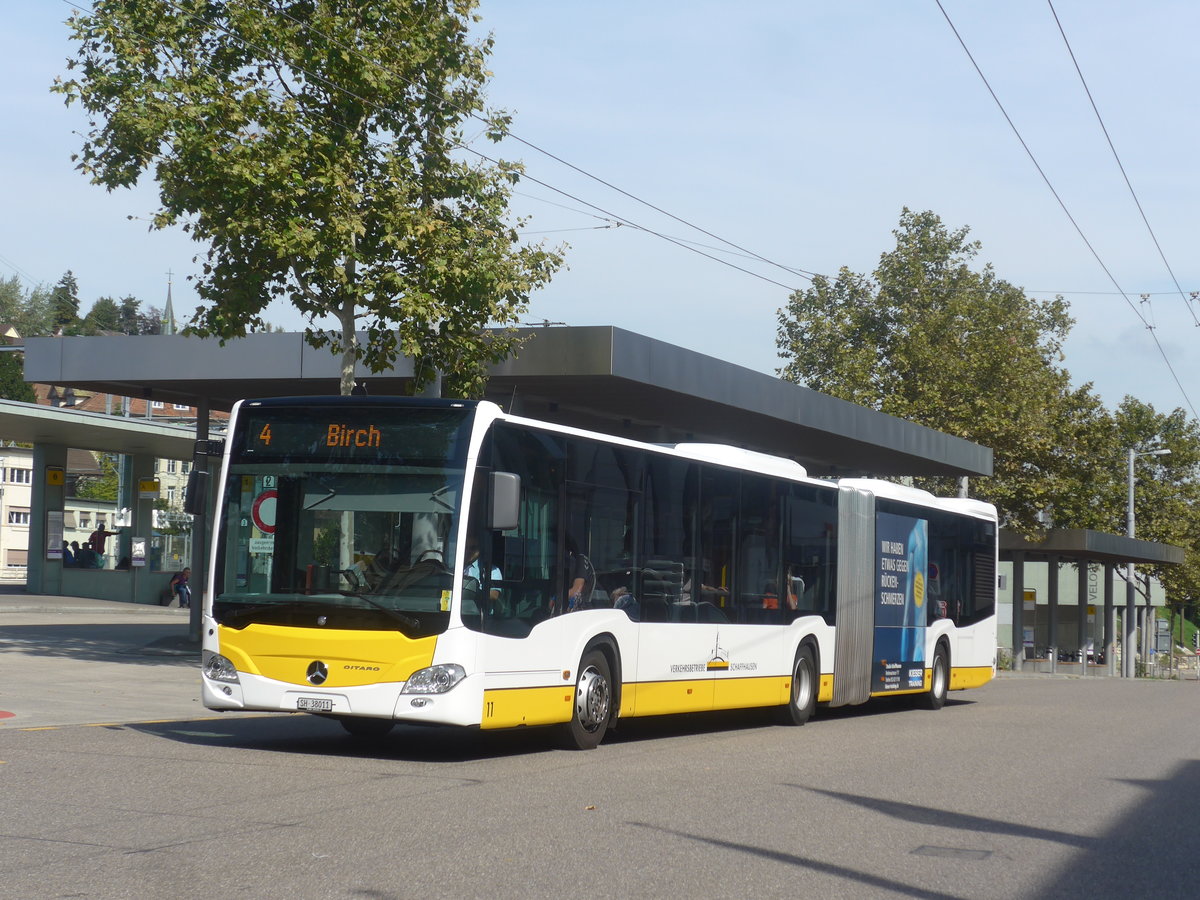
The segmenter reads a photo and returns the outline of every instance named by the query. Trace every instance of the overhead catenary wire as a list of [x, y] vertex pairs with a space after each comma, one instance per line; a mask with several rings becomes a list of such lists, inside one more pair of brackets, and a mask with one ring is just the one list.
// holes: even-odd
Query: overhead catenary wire
[[1111, 137], [1068, 38], [1052, 0], [1046, 0], [1079, 78], [1117, 165], [1145, 226], [1170, 277], [1196, 325], [1200, 327], [1200, 320], [1181, 286], [1149, 221], [1142, 204], [1133, 186]]
[[[818, 273], [780, 263], [722, 237], [594, 174], [550, 151], [516, 134], [506, 127], [500, 127], [500, 133], [518, 143], [623, 196], [740, 252], [747, 257], [767, 264], [792, 274], [808, 278], [818, 277]], [[362, 53], [357, 47], [338, 40], [307, 23], [297, 19], [284, 9], [278, 9], [267, 6], [266, 10], [282, 16], [320, 37], [329, 43], [396, 77], [414, 87], [420, 87], [401, 74], [387, 69], [382, 63]], [[447, 100], [445, 105], [486, 124], [491, 124], [485, 117], [471, 110], [459, 106]], [[171, 0], [166, 1], [176, 8], [181, 9]]]
[[[607, 217], [725, 266], [793, 293], [800, 291], [796, 286], [786, 284], [716, 256], [617, 214], [522, 171], [519, 177], [597, 211]], [[278, 58], [265, 49], [218, 25], [218, 29], [224, 34], [267, 59], [286, 65], [295, 72], [378, 111], [380, 106], [316, 73]], [[501, 165], [500, 161], [462, 142], [452, 141], [451, 145], [472, 154], [493, 165]], [[173, 9], [207, 26], [213, 25], [171, 0], [163, 0]], [[93, 11], [70, 0], [62, 0], [65, 4], [83, 12]], [[369, 142], [381, 147], [389, 146], [386, 141], [367, 138]], [[150, 36], [134, 32], [145, 40], [156, 43]], [[791, 273], [807, 278], [813, 276], [787, 269]], [[754, 259], [771, 262], [755, 254]], [[310, 111], [308, 114], [329, 120]]]
[[[516, 195], [574, 213], [616, 225], [622, 224], [604, 218], [596, 214], [532, 194], [520, 191], [513, 191]], [[1122, 291], [1032, 289], [1022, 287], [1021, 290], [1030, 295], [1049, 295], [1124, 296]], [[1174, 295], [1176, 291], [1137, 291], [1138, 297], [1148, 297]], [[697, 242], [691, 242], [703, 247], [732, 255], [739, 254]], [[1200, 299], [1200, 289], [1188, 292], [1193, 300]], [[579, 230], [603, 230], [605, 226], [597, 226], [593, 229], [585, 228]], [[684, 240], [675, 234], [675, 239]]]
[[[541, 181], [538, 179], [525, 175], [525, 180], [535, 184], [539, 184], [545, 187], [549, 190], [555, 193], [574, 200], [582, 204], [590, 207], [609, 216], [614, 216], [614, 214], [608, 212], [597, 206], [579, 198], [575, 197], [571, 194], [558, 188]], [[645, 231], [649, 234], [659, 237], [664, 240], [676, 244], [684, 249], [693, 249], [693, 248], [685, 246], [685, 242], [667, 235], [662, 234], [649, 228], [645, 228], [623, 217], [614, 217], [619, 220], [619, 224], [623, 224], [636, 229]], [[798, 274], [804, 274], [804, 277], [810, 277], [812, 273], [807, 273], [803, 270], [796, 267], [784, 266], [785, 265], [775, 263], [757, 254], [751, 253], [749, 258], [757, 259], [761, 261], [771, 262], [772, 265], [776, 265], [781, 269]], [[789, 286], [765, 277], [757, 273], [738, 266], [731, 266], [734, 268], [775, 285], [782, 287], [787, 290], [793, 290], [795, 289]], [[455, 145], [461, 147], [466, 151], [474, 154], [482, 159], [486, 160], [495, 164], [496, 161], [486, 155], [481, 153], [473, 148], [461, 145], [460, 143]], [[699, 254], [724, 265], [730, 265], [729, 263], [705, 253], [701, 253]], [[1121, 290], [1119, 285], [1113, 280], [1118, 289], [1117, 293], [1125, 299], [1126, 303], [1130, 303], [1128, 296], [1125, 291]], [[1150, 325], [1140, 314], [1138, 317], [1149, 330]], [[64, 0], [64, 2], [68, 2], [68, 5], [75, 6], [75, 8], [83, 10], [84, 8], [68, 1], [70, 0]], [[737, 245], [718, 237], [717, 239], [732, 246], [737, 247]], [[336, 89], [341, 90], [349, 96], [353, 96], [352, 92], [346, 91], [335, 85]], [[1163, 354], [1164, 361], [1167, 363], [1168, 368], [1171, 368], [1169, 360], [1167, 360], [1165, 354]], [[1086, 236], [1085, 237], [1080, 230], [1080, 236], [1084, 239], [1085, 243], [1087, 243]], [[298, 69], [296, 71], [302, 74], [310, 74]], [[181, 8], [176, 4], [169, 4], [177, 9]], [[377, 144], [383, 145], [386, 143], [382, 141], [376, 141]], [[1070, 219], [1070, 214], [1064, 206], [1064, 210]], [[1103, 268], [1103, 263], [1097, 256], [1097, 260]], [[1081, 229], [1077, 225], [1072, 218], [1073, 224], [1076, 224], [1077, 231]], [[722, 253], [727, 253], [729, 251], [721, 250]], [[185, 10], [182, 10], [189, 15], [192, 15]], [[1159, 343], [1155, 337], [1155, 344]], [[1162, 350], [1160, 345], [1159, 349], [1161, 354]], [[1178, 378], [1176, 378], [1176, 383], [1179, 383]], [[1017, 133], [1019, 140], [1020, 138], [1019, 132]], [[1094, 249], [1092, 255], [1096, 255]], [[1035, 166], [1037, 165], [1036, 160], [1034, 160]], [[981, 71], [979, 76], [983, 77]], [[989, 91], [991, 90], [990, 85], [988, 87]], [[1137, 311], [1136, 308], [1134, 308], [1136, 315]], [[941, 7], [941, 3], [939, 1], [939, 7]], [[947, 20], [949, 23], [949, 18], [947, 15]], [[1007, 113], [1005, 113], [1006, 118], [1008, 118]], [[641, 202], [639, 198], [633, 198], [638, 200]], [[691, 228], [691, 223], [687, 223]], [[995, 98], [994, 91], [992, 96]], [[1044, 172], [1042, 177], [1045, 179]], [[1174, 375], [1173, 368], [1171, 373]], [[943, 14], [945, 14], [945, 10], [943, 9]], [[951, 21], [951, 27], [954, 27]], [[1039, 170], [1040, 172], [1040, 166], [1037, 166]], [[963, 49], [966, 50], [965, 44]], [[1091, 249], [1090, 243], [1088, 248]], [[978, 70], [978, 66], [976, 66], [977, 72]], [[1001, 106], [1002, 112], [1004, 108]], [[973, 58], [971, 63], [974, 63]], [[1023, 139], [1021, 144], [1024, 144]], [[1075, 292], [1067, 292], [1070, 293], [1077, 293]], [[968, 56], [970, 56], [969, 51], [968, 52]], [[1012, 124], [1010, 119], [1010, 126]], [[694, 250], [693, 250], [693, 252], [699, 252]], [[1110, 280], [1112, 277], [1110, 273]], [[541, 152], [540, 148], [537, 149]], [[960, 42], [962, 40], [960, 36]], [[985, 84], [987, 83], [985, 78]], [[653, 204], [647, 204], [651, 206]], [[702, 231], [704, 229], [698, 229]], [[1052, 185], [1051, 190], [1053, 191]], [[1108, 274], [1106, 269], [1106, 274]]]
[[1156, 334], [1154, 329], [1115, 278], [1078, 223], [1053, 185], [983, 72], [945, 8], [941, 0], [934, 0], [957, 40], [1017, 139], [1049, 190], [1097, 262], [1129, 307], [1146, 328], [1153, 342], [1194, 417], [1200, 419], [1198, 413]]

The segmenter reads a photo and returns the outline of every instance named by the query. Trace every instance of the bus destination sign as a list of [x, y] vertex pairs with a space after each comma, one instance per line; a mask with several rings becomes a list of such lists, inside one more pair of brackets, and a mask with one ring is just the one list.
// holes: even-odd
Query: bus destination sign
[[253, 454], [270, 456], [300, 454], [325, 455], [354, 455], [357, 450], [372, 455], [386, 447], [385, 435], [390, 436], [389, 430], [373, 422], [329, 421], [317, 418], [305, 419], [255, 416], [248, 418], [244, 441], [245, 450]]
[[430, 410], [392, 411], [381, 417], [376, 410], [329, 410], [318, 407], [309, 410], [254, 410], [241, 419], [239, 447], [242, 457], [271, 458], [350, 459], [403, 461], [448, 460], [456, 458], [466, 444], [458, 438], [467, 417], [459, 410]]

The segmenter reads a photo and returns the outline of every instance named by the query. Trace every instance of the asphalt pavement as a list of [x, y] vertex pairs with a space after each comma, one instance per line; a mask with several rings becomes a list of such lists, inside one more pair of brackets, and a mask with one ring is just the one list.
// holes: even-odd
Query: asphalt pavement
[[553, 736], [536, 729], [497, 733], [400, 727], [384, 741], [357, 742], [334, 722], [308, 715], [215, 714], [198, 703], [199, 652], [188, 644], [185, 611], [81, 599], [0, 594], [0, 720], [0, 899], [50, 897], [127, 898], [402, 898], [725, 897], [1069, 898], [1194, 897], [1194, 861], [1200, 854], [1200, 723], [1196, 683], [1043, 676], [1003, 677], [980, 690], [952, 694], [944, 710], [930, 713], [898, 700], [821, 712], [804, 728], [778, 727], [759, 711], [626, 722], [595, 752], [553, 750]]
[[200, 646], [188, 638], [188, 610], [73, 597], [2, 593], [0, 601], [0, 729], [120, 722], [141, 722], [203, 715], [199, 698]]

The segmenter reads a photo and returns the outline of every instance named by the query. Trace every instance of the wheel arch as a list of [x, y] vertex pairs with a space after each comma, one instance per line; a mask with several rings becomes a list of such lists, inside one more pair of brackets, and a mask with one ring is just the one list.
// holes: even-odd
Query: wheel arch
[[574, 665], [578, 666], [579, 662], [590, 652], [594, 650], [601, 652], [606, 658], [612, 675], [613, 705], [610, 721], [610, 726], [619, 718], [623, 688], [623, 681], [622, 660], [619, 643], [616, 637], [608, 632], [602, 632], [591, 637], [583, 646], [577, 655]]
[[943, 650], [945, 654], [947, 662], [947, 678], [950, 677], [950, 670], [953, 664], [953, 657], [950, 637], [948, 631], [937, 636], [933, 645], [933, 652], [930, 657], [931, 661], [939, 648]]

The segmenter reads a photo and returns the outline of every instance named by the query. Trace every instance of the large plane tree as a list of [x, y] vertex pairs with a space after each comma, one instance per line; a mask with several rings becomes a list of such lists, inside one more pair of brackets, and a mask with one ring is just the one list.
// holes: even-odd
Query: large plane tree
[[375, 372], [387, 370], [401, 354], [415, 359], [418, 384], [442, 371], [448, 394], [478, 395], [487, 365], [514, 352], [511, 329], [523, 312], [531, 292], [547, 282], [562, 262], [559, 251], [522, 243], [507, 212], [511, 192], [522, 171], [518, 163], [483, 160], [467, 149], [475, 132], [499, 141], [508, 122], [506, 114], [485, 110], [486, 63], [493, 42], [472, 37], [476, 0], [94, 0], [90, 12], [73, 14], [68, 23], [77, 46], [67, 76], [52, 88], [89, 115], [78, 166], [93, 182], [113, 191], [152, 175], [160, 193], [153, 228], [181, 227], [204, 246], [194, 283], [202, 302], [191, 322], [195, 333], [229, 339], [263, 328], [266, 305], [282, 297], [305, 316], [308, 342], [342, 354], [341, 390], [350, 393], [356, 359]]
[[[975, 480], [973, 493], [998, 504], [1009, 525], [1030, 535], [1041, 531], [1047, 511], [1060, 523], [1082, 524], [1094, 511], [1088, 504], [1095, 487], [1083, 484], [1093, 471], [1088, 455], [1102, 451], [1111, 431], [1111, 420], [1088, 384], [1076, 389], [1061, 362], [1061, 349], [1072, 323], [1063, 300], [1038, 301], [996, 275], [991, 266], [973, 266], [980, 244], [969, 240], [967, 228], [949, 230], [934, 213], [905, 210], [895, 233], [897, 246], [884, 254], [871, 277], [842, 269], [835, 278], [817, 277], [809, 289], [794, 293], [779, 315], [778, 348], [784, 362], [783, 377], [832, 395], [983, 444], [994, 450], [994, 477]], [[926, 485], [943, 493], [953, 488], [932, 481]]]

